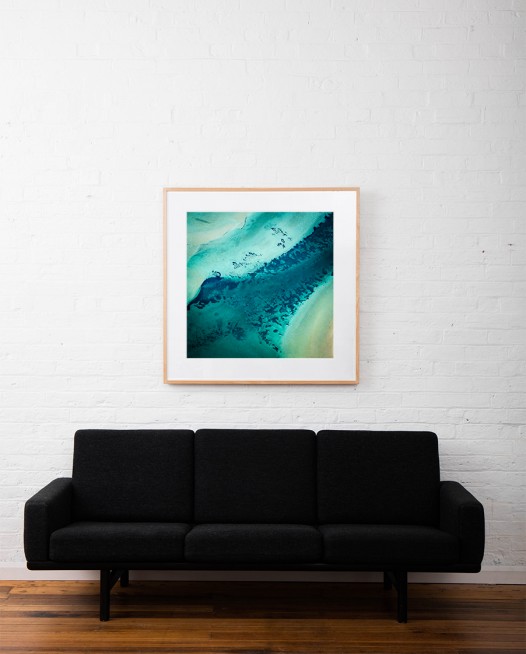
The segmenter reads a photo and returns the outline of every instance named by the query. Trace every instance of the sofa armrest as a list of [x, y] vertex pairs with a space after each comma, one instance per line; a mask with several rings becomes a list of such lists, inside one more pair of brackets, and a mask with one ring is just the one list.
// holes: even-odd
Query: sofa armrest
[[480, 565], [484, 554], [485, 536], [484, 507], [478, 500], [458, 482], [450, 481], [443, 481], [440, 485], [440, 528], [458, 537], [460, 544], [460, 563]]
[[58, 478], [51, 482], [28, 500], [25, 505], [24, 522], [24, 545], [27, 562], [36, 561], [47, 561], [49, 557], [49, 539], [52, 532], [66, 525], [72, 521], [72, 501], [73, 497], [72, 478]]

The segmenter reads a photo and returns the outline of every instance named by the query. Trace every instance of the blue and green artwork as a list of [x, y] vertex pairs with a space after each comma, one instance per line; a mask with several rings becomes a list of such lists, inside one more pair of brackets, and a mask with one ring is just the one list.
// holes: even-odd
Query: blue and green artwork
[[329, 212], [192, 212], [187, 214], [187, 358], [333, 358], [333, 214]]

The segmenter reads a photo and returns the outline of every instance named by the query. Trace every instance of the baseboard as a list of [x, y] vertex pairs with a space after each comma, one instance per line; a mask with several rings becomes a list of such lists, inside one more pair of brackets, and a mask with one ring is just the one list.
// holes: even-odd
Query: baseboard
[[[148, 570], [144, 571], [130, 571], [130, 580], [217, 581], [294, 581], [303, 582], [307, 581], [332, 582], [380, 582], [383, 576], [379, 573], [367, 572], [294, 572], [276, 571], [270, 572], [230, 571], [163, 571]], [[526, 584], [526, 566], [501, 566], [490, 568], [485, 568], [478, 574], [462, 573], [409, 573], [409, 581], [415, 583], [480, 584]], [[23, 565], [0, 564], [0, 580], [26, 580], [30, 581], [47, 580], [98, 580], [98, 571], [30, 571]]]

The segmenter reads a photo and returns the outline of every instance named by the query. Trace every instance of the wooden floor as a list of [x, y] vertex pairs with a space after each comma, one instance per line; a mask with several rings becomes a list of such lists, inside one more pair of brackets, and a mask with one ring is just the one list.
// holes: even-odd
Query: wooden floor
[[455, 653], [460, 654], [524, 654], [526, 650], [525, 610], [526, 604], [526, 586], [409, 584], [409, 623], [396, 623], [396, 599], [394, 591], [384, 591], [381, 584], [222, 582], [132, 582], [128, 588], [115, 587], [112, 593], [112, 620], [102, 624], [98, 618], [98, 585], [93, 582], [0, 582], [0, 652], [49, 654], [174, 653], [196, 653], [205, 654], [234, 652], [238, 654], [300, 653], [339, 654], [366, 653], [399, 654]]

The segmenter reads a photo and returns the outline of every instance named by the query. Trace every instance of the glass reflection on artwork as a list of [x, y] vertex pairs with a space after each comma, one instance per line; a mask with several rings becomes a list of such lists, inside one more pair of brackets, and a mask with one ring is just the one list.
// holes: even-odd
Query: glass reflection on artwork
[[258, 213], [236, 212], [187, 212], [187, 358], [333, 358], [333, 214], [329, 212], [266, 212]]

